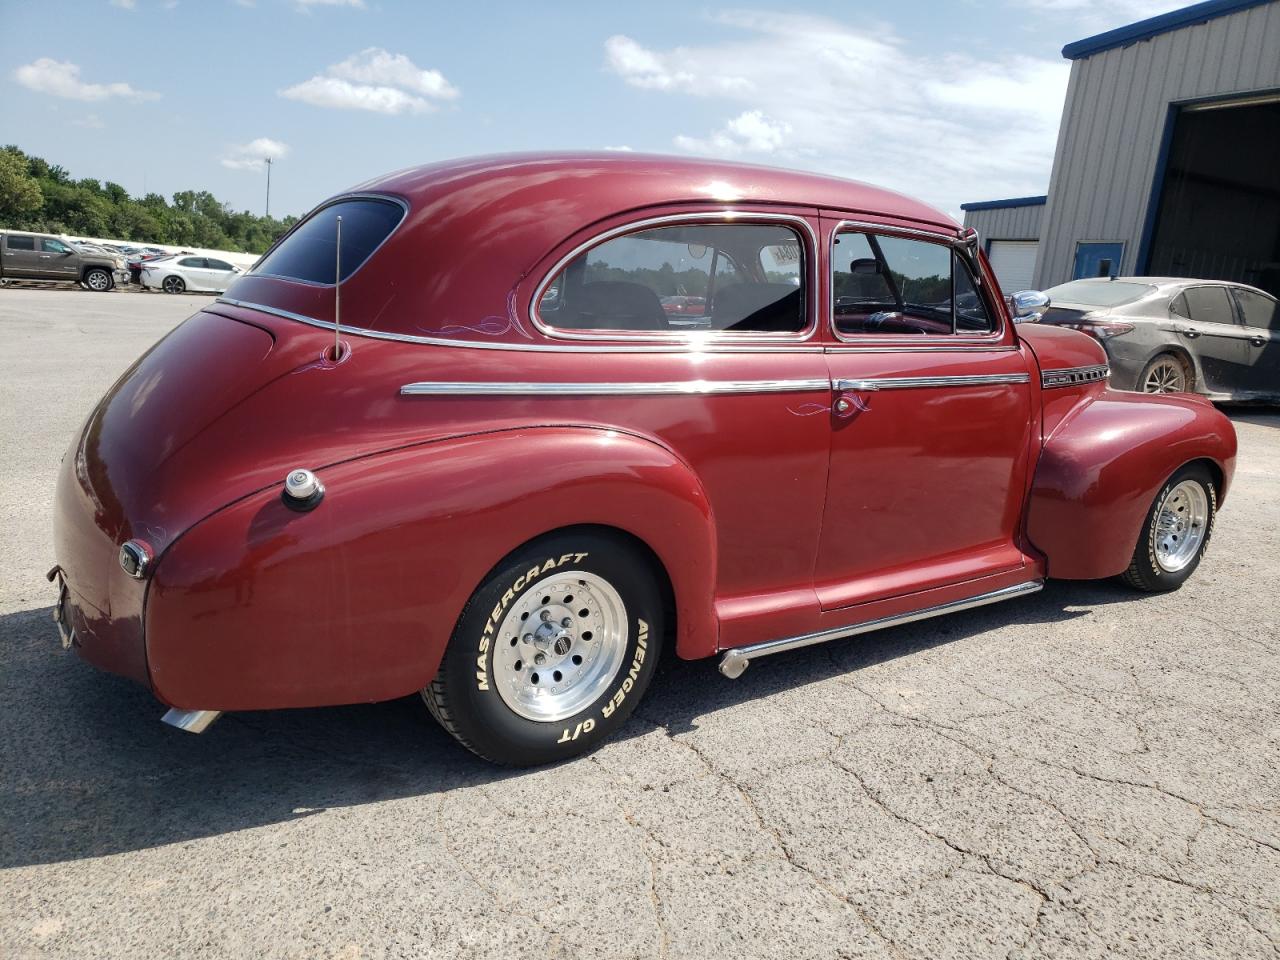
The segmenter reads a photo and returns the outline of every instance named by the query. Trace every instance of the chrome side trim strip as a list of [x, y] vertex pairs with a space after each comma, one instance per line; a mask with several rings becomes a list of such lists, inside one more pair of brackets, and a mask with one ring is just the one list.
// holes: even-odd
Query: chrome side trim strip
[[[579, 255], [618, 236], [668, 224], [719, 222], [727, 225], [753, 222], [786, 223], [809, 238], [812, 254], [806, 249], [808, 291], [805, 300], [807, 317], [805, 329], [794, 333], [725, 334], [710, 332], [707, 339], [734, 342], [761, 340], [778, 343], [793, 343], [807, 341], [813, 337], [819, 325], [816, 307], [818, 284], [819, 239], [812, 226], [806, 219], [791, 214], [730, 210], [665, 215], [629, 222], [596, 235], [576, 246], [556, 262], [535, 289], [528, 308], [529, 316], [535, 327], [548, 338], [572, 341], [626, 340], [629, 336], [624, 332], [612, 332], [602, 337], [599, 333], [581, 332], [549, 326], [540, 318], [539, 307], [542, 295], [563, 269]], [[658, 339], [688, 336], [679, 332], [669, 333], [646, 331], [635, 339]]]
[[1001, 384], [1030, 383], [1030, 375], [1026, 373], [938, 376], [870, 378], [866, 379], [842, 379], [835, 381], [836, 390], [864, 391], [948, 387], [964, 387]]
[[1047, 389], [1064, 387], [1105, 380], [1109, 378], [1110, 372], [1106, 364], [1047, 370], [1042, 371], [1041, 380], [1043, 388]]
[[796, 379], [790, 380], [642, 382], [607, 383], [603, 382], [419, 382], [401, 386], [400, 394], [405, 396], [438, 395], [453, 396], [645, 396], [781, 393], [831, 389], [830, 381], [823, 379]]
[[221, 716], [221, 711], [211, 710], [181, 710], [177, 708], [171, 708], [162, 716], [162, 722], [189, 733], [198, 734], [202, 733], [216, 720]]
[[743, 673], [753, 658], [765, 656], [833, 640], [857, 635], [994, 603], [1037, 592], [1043, 588], [1043, 580], [1033, 580], [964, 599], [937, 605], [920, 610], [789, 638], [763, 642], [726, 651], [719, 665], [720, 673], [731, 679], [736, 679]]
[[[546, 343], [487, 342], [385, 332], [342, 324], [342, 334], [389, 341], [467, 349], [557, 353], [691, 353], [773, 353], [783, 350], [787, 352], [823, 353], [823, 345], [776, 341], [753, 343], [692, 335], [666, 343], [631, 344], [613, 341], [590, 344]], [[278, 308], [223, 296], [216, 298], [215, 302], [257, 311], [330, 331], [334, 329], [333, 323]]]

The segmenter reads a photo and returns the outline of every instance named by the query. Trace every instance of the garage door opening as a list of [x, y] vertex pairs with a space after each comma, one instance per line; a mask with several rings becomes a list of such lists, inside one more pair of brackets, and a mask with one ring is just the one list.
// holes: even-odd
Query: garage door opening
[[1148, 274], [1228, 280], [1252, 284], [1280, 297], [1280, 96], [1268, 100], [1198, 105], [1181, 108], [1175, 116], [1147, 267]]
[[1003, 292], [1008, 294], [1032, 288], [1039, 242], [1032, 240], [991, 240], [988, 250], [988, 257], [991, 268], [997, 279]]

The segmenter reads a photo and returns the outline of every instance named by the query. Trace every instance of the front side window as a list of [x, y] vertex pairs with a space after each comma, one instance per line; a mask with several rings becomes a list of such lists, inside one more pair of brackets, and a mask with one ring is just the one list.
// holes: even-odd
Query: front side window
[[538, 320], [553, 329], [597, 331], [604, 334], [616, 331], [702, 331], [744, 333], [798, 333], [806, 329], [806, 291], [803, 244], [793, 228], [767, 224], [683, 224], [643, 230], [610, 239], [573, 259], [543, 288], [536, 305]]
[[949, 245], [897, 236], [848, 232], [839, 234], [833, 246], [832, 282], [835, 329], [840, 336], [903, 334], [927, 335], [984, 334], [994, 330], [993, 321], [966, 265]]
[[318, 284], [332, 285], [335, 281], [337, 266], [337, 217], [342, 216], [341, 280], [345, 281], [361, 266], [402, 221], [406, 209], [394, 201], [375, 198], [354, 198], [333, 203], [317, 211], [280, 241], [253, 269], [253, 273]]
[[43, 250], [50, 253], [61, 254], [73, 252], [68, 246], [60, 241], [53, 239], [41, 239], [41, 245]]
[[206, 266], [211, 269], [226, 272], [233, 270], [232, 265], [223, 261], [210, 258], [206, 258]]
[[1234, 292], [1246, 325], [1255, 328], [1280, 332], [1280, 306], [1275, 299], [1253, 291], [1237, 288]]

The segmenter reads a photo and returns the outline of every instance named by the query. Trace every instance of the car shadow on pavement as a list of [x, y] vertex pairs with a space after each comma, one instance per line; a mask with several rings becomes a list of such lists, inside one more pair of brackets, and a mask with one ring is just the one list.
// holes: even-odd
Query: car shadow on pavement
[[1253, 425], [1280, 428], [1280, 407], [1274, 406], [1224, 405], [1222, 410], [1233, 422], [1245, 422]]
[[[309, 816], [324, 810], [437, 793], [523, 775], [524, 771], [492, 766], [470, 755], [438, 727], [415, 696], [385, 703], [331, 708], [229, 714], [199, 737], [160, 724], [161, 707], [142, 686], [98, 672], [61, 648], [47, 607], [0, 616], [0, 771], [0, 868], [95, 857], [196, 839]], [[674, 734], [696, 728], [699, 716], [1004, 627], [1059, 622], [1086, 615], [1089, 608], [1121, 601], [1141, 602], [1140, 596], [1112, 583], [1052, 583], [1036, 596], [841, 641], [838, 658], [817, 646], [758, 661], [736, 682], [723, 679], [710, 661], [664, 660], [642, 712]], [[651, 733], [653, 724], [633, 718], [621, 738]]]

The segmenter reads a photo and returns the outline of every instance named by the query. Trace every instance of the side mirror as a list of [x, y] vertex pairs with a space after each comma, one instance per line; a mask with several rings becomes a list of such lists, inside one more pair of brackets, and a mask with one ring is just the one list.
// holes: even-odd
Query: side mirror
[[1011, 305], [1015, 323], [1032, 322], [1039, 322], [1051, 303], [1050, 299], [1043, 291], [1031, 290], [1025, 290], [1014, 293], [1011, 298]]
[[873, 258], [861, 258], [852, 260], [850, 266], [850, 273], [855, 276], [878, 275], [881, 271], [880, 262]]

